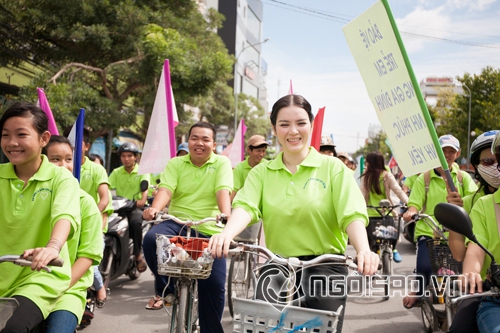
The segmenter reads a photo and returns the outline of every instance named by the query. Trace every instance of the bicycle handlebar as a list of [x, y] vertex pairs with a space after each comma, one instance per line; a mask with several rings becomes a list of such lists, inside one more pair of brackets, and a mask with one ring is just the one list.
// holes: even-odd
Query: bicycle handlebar
[[412, 214], [411, 221], [405, 223], [404, 225], [405, 229], [409, 224], [418, 222], [419, 220], [423, 220], [438, 236], [444, 240], [448, 240], [446, 236], [444, 234], [445, 230], [439, 227], [439, 226], [436, 222], [430, 215], [421, 213], [417, 213], [413, 215]]
[[[5, 256], [0, 256], [0, 263], [5, 262], [10, 262], [17, 265], [22, 266], [31, 266], [33, 257], [29, 255], [26, 259], [21, 256], [17, 255], [3, 255]], [[50, 273], [52, 270], [48, 267], [47, 266], [51, 266], [62, 267], [65, 261], [61, 258], [56, 258], [48, 263], [48, 265], [42, 268], [45, 270]]]
[[480, 293], [469, 294], [461, 296], [451, 298], [451, 303], [454, 304], [458, 303], [460, 301], [467, 299], [475, 298], [480, 297], [485, 297], [489, 296], [496, 297], [500, 296], [500, 290], [496, 288]]
[[[301, 260], [295, 257], [286, 258], [282, 258], [276, 255], [267, 248], [257, 245], [241, 243], [235, 243], [231, 243], [229, 253], [240, 253], [252, 251], [256, 251], [266, 256], [269, 260], [278, 264], [304, 268], [316, 265], [322, 263], [331, 263], [342, 264], [353, 270], [357, 270], [356, 258], [347, 255], [325, 254], [319, 256], [311, 260]], [[382, 268], [380, 263], [378, 269]]]
[[179, 224], [184, 225], [189, 227], [193, 226], [197, 226], [209, 222], [216, 222], [215, 226], [223, 228], [227, 222], [227, 218], [225, 214], [221, 214], [219, 219], [211, 217], [196, 221], [185, 219], [187, 220], [183, 220], [173, 215], [169, 214], [162, 214], [159, 211], [156, 215], [154, 220], [148, 223], [154, 223], [159, 221], [157, 220], [171, 220]]

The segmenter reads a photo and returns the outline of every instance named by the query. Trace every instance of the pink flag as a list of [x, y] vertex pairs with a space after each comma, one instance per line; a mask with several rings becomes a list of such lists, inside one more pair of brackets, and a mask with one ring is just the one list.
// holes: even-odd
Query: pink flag
[[37, 88], [38, 96], [38, 105], [46, 114], [48, 118], [48, 120], [49, 132], [53, 135], [59, 135], [59, 134], [53, 115], [49, 104], [45, 94], [43, 88]]
[[244, 123], [244, 119], [241, 120], [236, 132], [235, 137], [232, 143], [226, 147], [226, 149], [220, 155], [227, 156], [230, 160], [233, 168], [239, 163], [244, 160], [245, 151], [245, 147], [244, 136], [247, 129]]
[[158, 88], [148, 129], [139, 168], [139, 174], [154, 173], [159, 173], [163, 171], [168, 161], [172, 158], [176, 156], [176, 147], [175, 128], [178, 124], [178, 119], [171, 83], [169, 62], [166, 58], [160, 77]]
[[293, 90], [292, 79], [290, 79], [290, 83], [289, 90], [288, 94], [291, 95], [293, 95]]

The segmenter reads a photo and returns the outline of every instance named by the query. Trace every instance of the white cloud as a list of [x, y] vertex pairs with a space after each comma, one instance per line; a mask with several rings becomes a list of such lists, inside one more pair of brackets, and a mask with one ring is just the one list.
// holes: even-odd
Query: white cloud
[[483, 11], [489, 8], [490, 6], [491, 5], [498, 1], [496, 0], [476, 0], [472, 1], [468, 0], [448, 0], [447, 2], [447, 6], [451, 8], [455, 8], [459, 9], [464, 8], [468, 8], [469, 11]]

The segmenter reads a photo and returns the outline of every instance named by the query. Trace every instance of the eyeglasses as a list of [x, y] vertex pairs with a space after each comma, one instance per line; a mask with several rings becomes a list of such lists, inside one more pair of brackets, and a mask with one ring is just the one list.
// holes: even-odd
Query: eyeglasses
[[490, 158], [483, 158], [485, 159], [480, 159], [480, 161], [479, 161], [481, 165], [486, 166], [490, 166], [496, 163], [496, 159]]

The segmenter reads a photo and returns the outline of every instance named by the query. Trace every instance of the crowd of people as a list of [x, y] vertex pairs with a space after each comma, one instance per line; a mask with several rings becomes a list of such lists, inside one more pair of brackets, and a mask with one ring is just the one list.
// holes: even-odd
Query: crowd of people
[[[80, 183], [70, 174], [73, 168], [73, 147], [65, 136], [50, 135], [46, 114], [35, 105], [19, 102], [11, 106], [0, 118], [1, 147], [9, 162], [0, 166], [1, 206], [12, 208], [2, 210], [0, 217], [0, 255], [18, 253], [33, 257], [31, 268], [0, 266], [0, 297], [14, 297], [20, 304], [1, 332], [28, 332], [43, 323], [47, 332], [73, 332], [84, 315], [87, 288], [93, 285], [97, 293], [97, 306], [104, 307], [107, 297], [98, 268], [103, 252], [103, 234], [107, 229], [107, 220], [112, 211], [111, 189], [118, 195], [135, 201], [137, 206], [128, 217], [137, 269], [142, 272], [149, 268], [155, 276], [155, 293], [146, 306], [151, 311], [167, 306], [161, 295], [175, 292], [167, 277], [158, 274], [156, 234], [186, 236], [187, 229], [170, 220], [156, 224], [142, 240], [142, 220], [153, 220], [158, 212], [167, 209], [169, 213], [198, 220], [223, 214], [229, 218], [224, 230], [207, 223], [191, 230], [192, 235], [207, 238], [214, 261], [210, 278], [198, 281], [199, 317], [202, 332], [223, 332], [221, 322], [225, 304], [226, 260], [230, 243], [252, 228], [262, 227], [267, 248], [281, 256], [309, 260], [324, 254], [344, 254], [349, 243], [355, 248], [359, 274], [371, 275], [378, 271], [379, 256], [374, 250], [374, 235], [365, 229], [381, 217], [371, 207], [386, 199], [393, 203], [393, 192], [407, 208], [402, 218], [407, 222], [418, 212], [433, 216], [437, 203], [448, 202], [464, 207], [471, 217], [475, 233], [482, 244], [496, 255], [500, 252], [497, 221], [494, 210], [500, 199], [496, 191], [500, 183], [497, 159], [500, 155], [499, 131], [484, 132], [471, 145], [471, 160], [478, 186], [468, 173], [460, 170], [455, 161], [461, 154], [459, 141], [450, 134], [438, 138], [456, 190], [452, 191], [442, 167], [406, 178], [403, 187], [399, 185], [380, 152], [369, 152], [365, 158], [365, 167], [358, 180], [353, 174], [358, 162], [345, 152], [338, 152], [331, 137], [322, 136], [319, 152], [309, 146], [314, 117], [310, 103], [301, 95], [286, 95], [274, 104], [270, 116], [271, 126], [282, 150], [272, 161], [264, 159], [269, 142], [257, 133], [249, 138], [246, 145], [247, 158], [232, 169], [229, 159], [215, 153], [216, 128], [207, 122], [198, 122], [190, 127], [186, 141], [178, 146], [177, 156], [169, 161], [161, 174], [138, 174], [139, 149], [132, 143], [124, 143], [117, 149], [122, 165], [107, 176], [101, 156], [82, 156]], [[322, 265], [305, 269], [298, 283], [305, 307], [335, 311], [342, 305], [337, 331], [341, 333], [347, 295], [334, 284], [308, 284], [308, 277], [322, 275], [340, 279], [348, 274], [346, 266]], [[449, 332], [499, 332], [498, 299], [486, 298], [462, 303]], [[458, 234], [450, 232], [449, 243], [455, 258], [464, 262], [463, 272], [472, 286], [481, 291], [489, 262], [481, 248]], [[414, 239], [417, 245], [416, 270], [421, 289], [404, 297], [403, 306], [408, 309], [419, 306], [431, 274], [427, 240], [434, 237], [433, 231], [420, 220], [416, 223]], [[53, 267], [53, 274], [38, 274], [39, 270], [58, 256], [65, 260], [63, 267]], [[391, 242], [394, 262], [401, 262], [396, 239]], [[90, 149], [90, 133], [86, 132], [83, 138], [84, 154]], [[141, 191], [140, 184], [145, 179], [156, 187]], [[148, 207], [148, 195], [155, 197]]]

